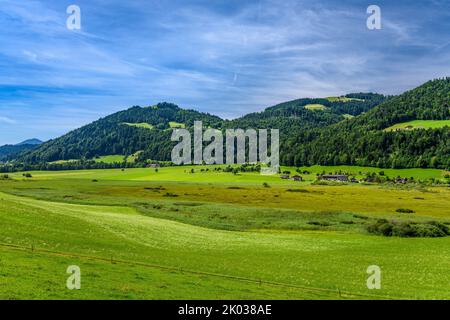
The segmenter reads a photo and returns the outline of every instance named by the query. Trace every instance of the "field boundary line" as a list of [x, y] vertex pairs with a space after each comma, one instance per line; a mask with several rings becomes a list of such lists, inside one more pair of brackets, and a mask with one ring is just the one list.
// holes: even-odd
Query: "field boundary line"
[[143, 267], [170, 271], [189, 274], [214, 277], [218, 277], [231, 280], [253, 283], [256, 284], [273, 286], [303, 290], [313, 292], [322, 292], [331, 293], [340, 297], [347, 296], [373, 298], [389, 300], [396, 299], [400, 299], [404, 300], [410, 298], [379, 295], [359, 293], [354, 293], [337, 289], [310, 287], [279, 282], [255, 279], [238, 276], [229, 275], [210, 272], [196, 271], [177, 267], [165, 266], [135, 261], [87, 255], [55, 251], [40, 248], [23, 246], [11, 244], [0, 243], [0, 247], [13, 250], [34, 253], [34, 252], [39, 253], [56, 256], [92, 260], [116, 264], [120, 264], [132, 266], [139, 266]]

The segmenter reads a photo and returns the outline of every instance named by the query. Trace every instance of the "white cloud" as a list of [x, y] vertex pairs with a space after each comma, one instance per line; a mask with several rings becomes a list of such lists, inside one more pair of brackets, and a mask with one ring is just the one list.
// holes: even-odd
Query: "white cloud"
[[[30, 0], [24, 1], [0, 0], [0, 66], [2, 70], [0, 86], [32, 88], [25, 92], [1, 94], [0, 99], [6, 105], [23, 104], [30, 118], [39, 113], [52, 121], [66, 110], [80, 110], [84, 116], [67, 118], [61, 125], [72, 128], [109, 113], [137, 104], [146, 105], [163, 101], [168, 101], [231, 118], [281, 102], [297, 98], [335, 95], [358, 91], [379, 91], [383, 93], [399, 93], [431, 78], [448, 75], [450, 56], [447, 49], [450, 42], [447, 30], [430, 33], [445, 10], [426, 15], [409, 8], [406, 17], [401, 4], [391, 4], [383, 12], [384, 29], [373, 33], [366, 28], [366, 7], [353, 1], [267, 0], [248, 2], [226, 2], [219, 6], [216, 2], [186, 1], [167, 1], [77, 0], [82, 12], [82, 32], [71, 32], [65, 27], [66, 7], [59, 2]], [[37, 121], [35, 126], [47, 130], [42, 122]], [[87, 115], [83, 110], [95, 110]]]

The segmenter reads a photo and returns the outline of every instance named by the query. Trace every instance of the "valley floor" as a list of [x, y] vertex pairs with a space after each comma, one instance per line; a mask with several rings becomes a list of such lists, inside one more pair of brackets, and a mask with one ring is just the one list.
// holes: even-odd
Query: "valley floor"
[[[198, 173], [190, 174], [188, 168], [161, 168], [158, 173], [150, 169], [104, 170], [61, 172], [32, 172], [32, 178], [25, 178], [20, 174], [11, 174], [11, 179], [0, 181], [0, 299], [415, 299], [449, 299], [450, 238], [391, 238], [372, 235], [366, 232], [367, 224], [379, 218], [420, 221], [450, 221], [450, 191], [448, 187], [361, 185], [323, 186], [311, 185], [310, 179], [300, 183], [252, 174]], [[382, 290], [368, 290], [366, 269], [372, 265], [380, 266], [382, 273]], [[81, 290], [66, 289], [67, 269], [71, 264], [81, 268]], [[417, 170], [408, 174], [440, 176], [445, 173]], [[405, 215], [395, 211], [400, 208], [407, 208], [415, 212]]]

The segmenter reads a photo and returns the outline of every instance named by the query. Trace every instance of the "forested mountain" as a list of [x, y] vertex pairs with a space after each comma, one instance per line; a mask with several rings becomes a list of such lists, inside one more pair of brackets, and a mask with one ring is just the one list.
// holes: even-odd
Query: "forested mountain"
[[[344, 97], [340, 97], [323, 99], [312, 99], [308, 98], [295, 100], [279, 104], [275, 106], [268, 108], [262, 112], [248, 114], [242, 117], [228, 122], [226, 125], [233, 128], [239, 127], [264, 128], [285, 128], [286, 126], [317, 127], [321, 127], [333, 124], [341, 121], [351, 116], [356, 116], [367, 111], [384, 102], [387, 98], [382, 95], [370, 93], [360, 93], [356, 94], [350, 94]], [[308, 109], [308, 106], [321, 106], [324, 108], [318, 110]]]
[[262, 112], [249, 114], [234, 120], [223, 120], [215, 116], [191, 110], [184, 110], [173, 104], [162, 103], [152, 107], [135, 107], [108, 116], [42, 145], [36, 149], [21, 154], [15, 158], [16, 163], [26, 163], [31, 164], [74, 159], [89, 159], [105, 155], [131, 155], [141, 150], [136, 162], [141, 163], [148, 159], [166, 161], [170, 160], [171, 151], [175, 143], [170, 141], [171, 128], [179, 126], [192, 127], [194, 121], [203, 121], [203, 126], [221, 129], [232, 128], [275, 128], [280, 129], [281, 149], [281, 164], [298, 166], [318, 164], [329, 165], [343, 164], [386, 167], [431, 167], [448, 168], [450, 164], [450, 128], [392, 131], [384, 130], [392, 125], [413, 120], [450, 120], [450, 78], [429, 81], [422, 86], [398, 96], [390, 97], [369, 93], [350, 94], [346, 96], [322, 99], [300, 99], [284, 103], [268, 108]]
[[[17, 160], [21, 162], [30, 163], [50, 162], [59, 160], [82, 159], [90, 159], [97, 156], [118, 154], [125, 155], [130, 155], [138, 151], [144, 150], [155, 160], [170, 160], [170, 152], [172, 148], [170, 124], [177, 123], [192, 126], [195, 121], [203, 121], [204, 125], [213, 127], [220, 126], [222, 120], [218, 117], [192, 110], [184, 110], [173, 104], [161, 103], [155, 106], [143, 108], [136, 106], [124, 111], [119, 112], [98, 120], [90, 124], [69, 133], [59, 138], [43, 144], [37, 149], [19, 156]], [[145, 123], [146, 127], [135, 125]]]
[[412, 120], [450, 120], [450, 78], [429, 81], [422, 86], [396, 97], [392, 98], [362, 115], [319, 130], [311, 130], [306, 134], [292, 136], [285, 142], [287, 146], [282, 156], [282, 162], [294, 165], [308, 165], [312, 164], [335, 165], [342, 164], [398, 168], [413, 167], [450, 168], [450, 127], [431, 129], [388, 131], [383, 130], [394, 124]]
[[[260, 113], [254, 113], [233, 121], [225, 121], [215, 116], [198, 112], [193, 110], [184, 110], [173, 104], [167, 103], [161, 103], [155, 106], [143, 108], [136, 106], [101, 119], [79, 129], [73, 131], [57, 139], [47, 142], [37, 149], [21, 155], [15, 160], [26, 163], [38, 163], [77, 159], [91, 159], [99, 156], [120, 154], [125, 155], [130, 155], [142, 150], [137, 161], [148, 159], [169, 161], [173, 144], [170, 140], [172, 126], [179, 124], [188, 128], [192, 127], [194, 121], [203, 121], [204, 127], [210, 127], [219, 129], [230, 128], [280, 128], [282, 133], [290, 133], [308, 128], [325, 126], [345, 120], [344, 114], [359, 114], [370, 109], [386, 98], [382, 95], [364, 94], [365, 100], [357, 98], [341, 97], [344, 101], [331, 101], [327, 99], [302, 99], [284, 103], [268, 109]], [[313, 104], [324, 106], [325, 110], [315, 111], [304, 107]]]

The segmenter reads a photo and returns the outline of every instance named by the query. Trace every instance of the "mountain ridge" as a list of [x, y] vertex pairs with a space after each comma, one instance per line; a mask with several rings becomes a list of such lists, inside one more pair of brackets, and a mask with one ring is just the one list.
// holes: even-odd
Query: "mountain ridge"
[[28, 139], [14, 145], [17, 145], [15, 146], [26, 145], [39, 145], [43, 143], [44, 142], [39, 139], [35, 138], [30, 138], [32, 139]]
[[[144, 162], [148, 159], [164, 161], [170, 160], [170, 152], [174, 144], [170, 140], [171, 128], [175, 126], [192, 127], [194, 121], [203, 121], [203, 126], [220, 129], [233, 128], [279, 128], [281, 132], [281, 153], [280, 157], [282, 164], [299, 166], [316, 164], [331, 165], [343, 164], [388, 167], [450, 167], [448, 146], [445, 139], [449, 136], [449, 128], [407, 132], [385, 132], [381, 130], [399, 122], [419, 119], [440, 120], [450, 119], [450, 77], [431, 81], [398, 96], [388, 97], [371, 93], [356, 93], [334, 98], [309, 98], [293, 100], [270, 107], [261, 112], [251, 113], [235, 120], [225, 120], [210, 114], [181, 108], [171, 103], [160, 103], [156, 106], [142, 107], [136, 106], [107, 116], [45, 143], [33, 150], [21, 153], [15, 160], [25, 163], [38, 163], [74, 159], [90, 159], [100, 156], [116, 154], [129, 155], [140, 152], [137, 162]], [[321, 110], [308, 110], [308, 105], [319, 105], [325, 107]], [[146, 128], [138, 124], [149, 124]]]
[[12, 145], [8, 144], [1, 146], [0, 147], [0, 161], [3, 161], [11, 157], [18, 155], [23, 152], [31, 150], [37, 147], [44, 142], [41, 141], [41, 140], [34, 138], [30, 139], [28, 139], [21, 142], [17, 144]]

